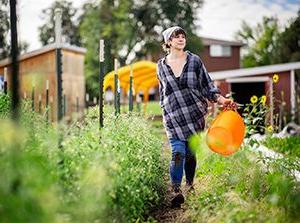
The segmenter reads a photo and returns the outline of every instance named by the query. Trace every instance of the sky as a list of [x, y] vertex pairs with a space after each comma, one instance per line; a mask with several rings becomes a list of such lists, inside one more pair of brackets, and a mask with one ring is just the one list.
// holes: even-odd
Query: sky
[[[297, 16], [297, 12], [300, 7], [300, 0], [204, 0], [204, 5], [197, 13], [199, 20], [195, 23], [200, 27], [196, 32], [201, 36], [227, 40], [234, 40], [234, 35], [239, 29], [243, 20], [252, 26], [253, 26], [262, 21], [263, 16], [276, 16], [279, 20], [279, 24], [283, 27], [288, 24], [288, 21], [292, 18]], [[43, 23], [41, 16], [42, 9], [48, 8], [55, 0], [19, 0], [19, 32], [20, 39], [30, 43], [29, 47], [29, 51], [37, 49], [41, 47], [38, 37], [38, 27], [42, 25]], [[74, 6], [79, 7], [88, 0], [72, 0]]]

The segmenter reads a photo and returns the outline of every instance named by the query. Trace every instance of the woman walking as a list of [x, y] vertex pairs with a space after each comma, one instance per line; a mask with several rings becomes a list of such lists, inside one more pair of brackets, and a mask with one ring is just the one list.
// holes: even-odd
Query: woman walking
[[184, 171], [186, 178], [186, 186], [192, 188], [196, 166], [196, 157], [188, 146], [188, 138], [195, 133], [205, 129], [205, 117], [208, 105], [207, 100], [214, 103], [218, 103], [226, 107], [234, 107], [235, 103], [231, 100], [227, 99], [220, 95], [219, 89], [215, 87], [200, 58], [196, 55], [188, 51], [184, 51], [186, 44], [186, 33], [179, 25], [166, 29], [163, 33], [164, 42], [163, 47], [167, 55], [158, 61], [158, 70], [157, 74], [159, 81], [160, 102], [163, 112], [163, 120], [166, 131], [172, 150], [172, 157], [170, 165], [170, 175], [172, 186], [172, 198], [171, 203], [172, 207], [177, 207], [184, 203], [184, 197], [181, 191], [181, 184]]

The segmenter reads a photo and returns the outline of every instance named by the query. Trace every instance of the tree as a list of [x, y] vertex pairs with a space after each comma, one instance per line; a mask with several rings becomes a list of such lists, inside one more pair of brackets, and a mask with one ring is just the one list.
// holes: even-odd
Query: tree
[[0, 11], [0, 59], [2, 59], [6, 58], [9, 54], [9, 46], [7, 42], [7, 38], [9, 31], [9, 25], [8, 8], [8, 0], [1, 0]]
[[[3, 59], [7, 58], [10, 54], [10, 28], [9, 11], [9, 7], [8, 0], [1, 0], [0, 9], [0, 60]], [[29, 46], [28, 42], [22, 41], [19, 43], [19, 47], [20, 53], [25, 53], [27, 50]]]
[[300, 61], [300, 11], [299, 9], [297, 17], [292, 20], [289, 26], [286, 27], [284, 31], [280, 34], [273, 55], [273, 62], [276, 63], [283, 63], [296, 61]]
[[242, 24], [241, 30], [236, 33], [236, 38], [246, 43], [248, 47], [246, 55], [243, 56], [242, 61], [243, 67], [251, 67], [272, 64], [273, 60], [272, 56], [279, 37], [279, 33], [278, 19], [274, 17], [264, 17], [262, 24], [257, 24], [257, 26], [253, 28], [248, 25], [244, 20]]
[[63, 42], [79, 46], [81, 45], [80, 34], [79, 36], [78, 25], [76, 19], [77, 10], [72, 5], [72, 3], [66, 0], [59, 1], [57, 0], [48, 8], [42, 11], [42, 19], [46, 22], [38, 28], [39, 32], [39, 38], [43, 46], [55, 42], [55, 9], [60, 8], [62, 11], [62, 34]]
[[[294, 18], [291, 22], [280, 35], [273, 54], [273, 59], [274, 63], [284, 63], [291, 62], [300, 61], [300, 10], [299, 10], [296, 18]], [[296, 95], [300, 95], [300, 74], [299, 70], [295, 70], [296, 90]], [[300, 123], [300, 101], [299, 97], [296, 96], [296, 123]]]
[[86, 63], [87, 90], [93, 94], [97, 93], [98, 84], [97, 80], [98, 68], [98, 44], [99, 38], [105, 38], [106, 54], [105, 68], [107, 72], [113, 69], [113, 58], [116, 57], [122, 65], [129, 63], [136, 59], [144, 58], [147, 54], [158, 54], [161, 49], [162, 37], [161, 32], [167, 27], [174, 25], [180, 25], [186, 30], [189, 38], [187, 49], [193, 50], [198, 49], [200, 52], [201, 46], [201, 40], [195, 33], [197, 28], [195, 24], [196, 16], [196, 11], [202, 6], [203, 0], [192, 0], [187, 2], [179, 0], [103, 0], [99, 2], [85, 4], [83, 8], [84, 13], [81, 15], [80, 32], [84, 46], [87, 48]]

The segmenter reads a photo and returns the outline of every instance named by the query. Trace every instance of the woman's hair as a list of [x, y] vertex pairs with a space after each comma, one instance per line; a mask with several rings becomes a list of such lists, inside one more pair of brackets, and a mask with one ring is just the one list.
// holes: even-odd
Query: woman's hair
[[[183, 29], [179, 28], [180, 29], [175, 30], [170, 37], [169, 40], [172, 40], [172, 38], [179, 35], [179, 34], [183, 34], [185, 37], [186, 39], [186, 33]], [[170, 45], [169, 47], [168, 43], [163, 43], [162, 46], [164, 52], [169, 53], [170, 49]]]

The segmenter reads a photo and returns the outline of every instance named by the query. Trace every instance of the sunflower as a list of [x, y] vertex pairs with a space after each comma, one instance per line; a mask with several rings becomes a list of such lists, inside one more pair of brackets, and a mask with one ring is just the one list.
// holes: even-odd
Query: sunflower
[[267, 98], [266, 97], [264, 94], [263, 96], [261, 96], [260, 101], [264, 106], [266, 103]]
[[255, 95], [253, 95], [250, 100], [252, 104], [253, 104], [257, 103], [258, 99], [259, 98]]
[[269, 132], [273, 132], [273, 128], [271, 124], [270, 126], [267, 127], [267, 131]]
[[274, 74], [273, 77], [273, 83], [278, 83], [279, 79], [279, 75], [278, 74]]

